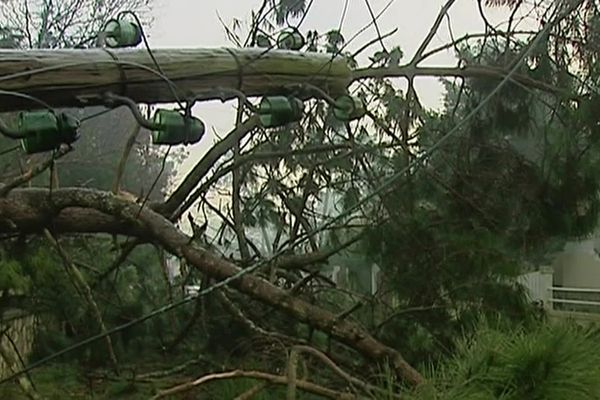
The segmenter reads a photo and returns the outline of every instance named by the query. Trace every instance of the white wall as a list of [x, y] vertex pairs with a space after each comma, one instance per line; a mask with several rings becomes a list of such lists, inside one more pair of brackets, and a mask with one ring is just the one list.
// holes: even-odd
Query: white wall
[[598, 238], [588, 240], [568, 243], [563, 251], [556, 258], [553, 264], [555, 284], [560, 286], [580, 288], [600, 288], [600, 259], [596, 251], [599, 246], [600, 242]]

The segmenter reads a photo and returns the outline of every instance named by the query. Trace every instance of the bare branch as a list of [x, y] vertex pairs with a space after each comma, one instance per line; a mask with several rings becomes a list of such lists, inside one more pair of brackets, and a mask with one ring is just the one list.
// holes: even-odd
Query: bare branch
[[118, 194], [120, 191], [121, 181], [123, 177], [127, 163], [128, 158], [130, 153], [141, 130], [141, 126], [136, 122], [129, 135], [124, 147], [123, 151], [122, 156], [117, 167], [116, 177], [113, 186], [113, 193]]
[[0, 197], [4, 197], [12, 190], [32, 180], [32, 179], [51, 167], [55, 160], [69, 153], [73, 149], [65, 146], [60, 149], [56, 154], [52, 155], [44, 162], [30, 169], [30, 170], [14, 179], [10, 182], [5, 185], [0, 185]]
[[161, 213], [168, 215], [176, 213], [183, 214], [177, 210], [180, 206], [218, 160], [222, 156], [233, 148], [238, 141], [258, 126], [259, 122], [258, 117], [256, 116], [249, 119], [237, 127], [218, 143], [213, 146], [184, 179], [177, 189], [176, 189], [164, 205], [159, 205], [153, 208], [160, 210]]
[[172, 220], [176, 220], [200, 198], [206, 193], [213, 184], [226, 175], [238, 168], [248, 163], [254, 163], [263, 160], [268, 160], [280, 158], [288, 158], [298, 155], [313, 154], [351, 148], [350, 144], [342, 144], [315, 146], [311, 146], [296, 150], [291, 150], [267, 152], [247, 152], [240, 155], [235, 162], [229, 164], [219, 169], [208, 179], [195, 189], [193, 193], [189, 196], [172, 217]]
[[240, 321], [256, 334], [276, 339], [286, 343], [305, 343], [305, 341], [301, 339], [284, 335], [277, 332], [271, 332], [266, 330], [259, 326], [247, 316], [243, 312], [223, 291], [216, 291], [217, 295], [224, 306], [234, 317]]
[[[280, 376], [258, 371], [249, 371], [236, 370], [232, 371], [206, 375], [194, 381], [186, 383], [167, 389], [161, 391], [151, 399], [155, 400], [185, 392], [212, 381], [237, 378], [249, 378], [267, 381], [268, 383], [280, 385], [287, 385], [289, 379], [285, 376]], [[298, 388], [304, 391], [328, 398], [339, 400], [353, 400], [358, 399], [354, 395], [347, 393], [340, 392], [303, 380], [297, 380], [296, 384]]]
[[[409, 65], [401, 65], [403, 66], [370, 68], [359, 69], [354, 72], [353, 80], [389, 77], [403, 77], [409, 79], [420, 76], [454, 77], [467, 79], [472, 78], [501, 79], [508, 75], [508, 71], [503, 68], [488, 66], [467, 66], [463, 68], [457, 67], [416, 67]], [[566, 88], [562, 88], [516, 73], [511, 76], [511, 80], [518, 82], [528, 87], [541, 90], [549, 93], [569, 99], [575, 99], [579, 98]]]
[[[239, 169], [233, 169], [232, 190], [232, 205], [234, 228], [237, 237], [239, 250], [243, 262], [250, 260], [250, 254], [248, 244], [242, 219], [241, 200], [241, 194], [242, 178]], [[243, 116], [243, 103], [240, 99], [236, 117], [236, 129], [241, 124]], [[238, 162], [240, 155], [240, 140], [237, 140], [234, 145], [234, 163]]]
[[415, 53], [409, 65], [414, 67], [421, 62], [423, 58], [423, 54], [431, 42], [438, 30], [445, 16], [456, 0], [448, 0], [443, 6], [438, 14], [436, 19], [429, 32]]

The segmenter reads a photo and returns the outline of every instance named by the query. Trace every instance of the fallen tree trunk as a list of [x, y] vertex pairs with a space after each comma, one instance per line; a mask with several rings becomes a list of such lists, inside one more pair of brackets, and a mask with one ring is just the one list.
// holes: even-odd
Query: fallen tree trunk
[[[282, 86], [293, 84], [310, 83], [334, 95], [344, 93], [351, 80], [351, 71], [345, 59], [324, 54], [252, 48], [248, 49], [207, 48], [203, 49], [158, 49], [152, 51], [165, 76], [174, 83], [174, 89], [162, 78], [146, 49], [106, 50], [102, 49], [38, 50], [0, 50], [0, 90], [13, 91], [33, 96], [55, 107], [79, 107], [103, 104], [99, 95], [107, 91], [126, 96], [139, 103], [164, 103], [196, 96], [199, 100], [222, 99], [223, 94], [220, 88], [240, 90], [250, 97], [282, 93]], [[18, 97], [2, 95], [0, 99], [0, 112], [41, 107], [30, 100]], [[236, 97], [230, 93], [225, 93], [226, 98]]]
[[[140, 206], [115, 196], [111, 193], [79, 188], [54, 190], [51, 194], [47, 189], [23, 189], [13, 190], [6, 198], [0, 198], [0, 233], [36, 232], [45, 227], [65, 232], [74, 227], [69, 215], [74, 211], [81, 226], [90, 226], [89, 222], [85, 221], [86, 215], [90, 215], [93, 219], [97, 219], [99, 214], [106, 218], [101, 226], [108, 234], [117, 231], [123, 234], [124, 223], [128, 224], [132, 237], [142, 233], [144, 238], [160, 245], [170, 252], [181, 256], [204, 273], [218, 280], [226, 279], [240, 272], [236, 265], [205, 250], [190, 245], [189, 238], [163, 216], [147, 208], [140, 212]], [[419, 384], [423, 382], [422, 376], [404, 360], [396, 350], [382, 344], [360, 327], [345, 320], [339, 320], [335, 314], [306, 302], [254, 275], [248, 274], [232, 281], [231, 286], [248, 295], [322, 331], [329, 333], [336, 339], [354, 349], [366, 357], [379, 362], [388, 361], [393, 365], [399, 377], [412, 384]], [[38, 226], [32, 225], [32, 221], [38, 221]], [[99, 232], [98, 226], [92, 232]]]

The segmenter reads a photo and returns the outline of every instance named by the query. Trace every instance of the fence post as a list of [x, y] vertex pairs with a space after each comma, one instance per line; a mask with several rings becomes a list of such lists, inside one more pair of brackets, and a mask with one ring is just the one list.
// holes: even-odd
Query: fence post
[[541, 294], [544, 310], [550, 310], [553, 308], [553, 304], [551, 301], [553, 295], [552, 291], [553, 281], [553, 268], [548, 266], [543, 266], [539, 268], [540, 278]]

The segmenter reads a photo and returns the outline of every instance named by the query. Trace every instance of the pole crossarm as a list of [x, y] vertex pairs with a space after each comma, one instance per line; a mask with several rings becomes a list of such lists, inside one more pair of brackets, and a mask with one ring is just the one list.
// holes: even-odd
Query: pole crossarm
[[[351, 70], [344, 58], [321, 53], [312, 53], [260, 48], [200, 48], [196, 49], [156, 49], [153, 53], [164, 75], [158, 71], [148, 52], [144, 49], [109, 50], [105, 49], [29, 50], [0, 50], [0, 89], [28, 95], [44, 101], [53, 107], [80, 107], [103, 104], [102, 94], [108, 92], [126, 96], [139, 103], [167, 103], [194, 97], [197, 101], [234, 98], [234, 93], [228, 93], [227, 89], [240, 90], [250, 97], [289, 93], [288, 86], [308, 83], [319, 88], [332, 95], [344, 94], [352, 79]], [[37, 104], [25, 98], [3, 94], [0, 98], [0, 112], [38, 108]]]

